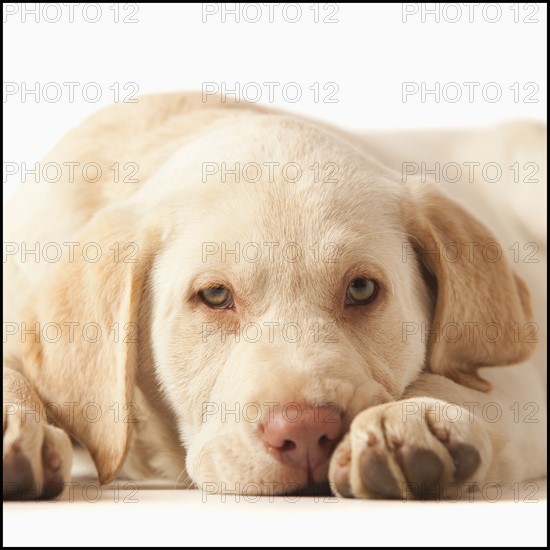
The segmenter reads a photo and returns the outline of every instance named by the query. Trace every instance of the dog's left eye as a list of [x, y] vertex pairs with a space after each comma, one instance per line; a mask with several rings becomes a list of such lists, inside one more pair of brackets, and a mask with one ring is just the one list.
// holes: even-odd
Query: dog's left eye
[[234, 303], [232, 294], [225, 286], [216, 286], [214, 287], [208, 287], [198, 292], [199, 296], [203, 302], [211, 307], [221, 309], [227, 309], [233, 307]]
[[357, 278], [352, 281], [347, 288], [346, 297], [346, 305], [364, 305], [373, 300], [377, 293], [378, 287], [377, 283], [374, 280], [366, 278]]

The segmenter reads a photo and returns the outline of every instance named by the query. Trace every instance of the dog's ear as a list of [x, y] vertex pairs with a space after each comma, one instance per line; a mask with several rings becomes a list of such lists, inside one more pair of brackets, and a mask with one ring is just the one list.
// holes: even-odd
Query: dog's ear
[[130, 441], [132, 423], [136, 421], [137, 406], [132, 400], [139, 337], [138, 314], [144, 281], [151, 261], [156, 238], [153, 232], [135, 231], [139, 223], [130, 213], [112, 209], [91, 219], [73, 241], [70, 250], [48, 275], [27, 317], [27, 334], [22, 352], [25, 372], [40, 395], [54, 421], [85, 446], [93, 457], [102, 484], [116, 477], [124, 462]]
[[432, 325], [429, 333], [427, 354], [430, 371], [445, 375], [459, 383], [483, 391], [490, 390], [490, 384], [476, 373], [479, 367], [512, 365], [524, 361], [533, 353], [536, 343], [529, 293], [523, 281], [514, 274], [506, 258], [507, 246], [501, 246], [488, 229], [457, 203], [429, 184], [411, 185], [412, 199], [406, 201], [403, 212], [410, 240], [408, 245], [413, 248], [427, 274], [427, 284], [431, 284], [435, 302]]

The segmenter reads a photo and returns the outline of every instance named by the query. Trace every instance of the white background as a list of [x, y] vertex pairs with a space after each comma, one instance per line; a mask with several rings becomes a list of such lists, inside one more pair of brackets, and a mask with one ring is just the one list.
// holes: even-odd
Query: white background
[[[207, 83], [220, 90], [241, 90], [252, 101], [260, 91], [260, 101], [358, 130], [485, 125], [512, 118], [545, 119], [546, 107], [546, 4], [319, 4], [315, 12], [310, 2], [299, 6], [288, 4], [198, 4], [38, 4], [38, 13], [35, 4], [8, 4], [4, 9], [4, 161], [34, 164], [73, 126], [101, 106], [114, 101], [116, 90], [120, 102], [137, 90], [139, 94], [181, 90], [202, 90]], [[19, 178], [15, 174], [4, 183], [4, 197], [12, 191]], [[403, 99], [404, 83], [419, 91]], [[422, 96], [421, 89], [435, 90], [438, 84], [440, 93]], [[297, 83], [303, 97], [291, 103], [298, 88], [287, 83]], [[271, 99], [267, 82], [278, 83]], [[237, 6], [239, 20], [229, 11]], [[68, 83], [75, 83], [72, 99]], [[311, 86], [320, 88], [317, 99]], [[97, 89], [102, 96], [94, 103]], [[503, 96], [494, 102], [498, 90]], [[453, 102], [459, 91], [462, 98]]]
[[[278, 83], [272, 105], [322, 119], [350, 129], [367, 130], [461, 126], [483, 126], [505, 120], [523, 118], [546, 120], [546, 4], [453, 4], [320, 4], [315, 13], [311, 3], [300, 4], [301, 16], [288, 4], [273, 5], [257, 4], [240, 11], [240, 22], [214, 4], [161, 5], [101, 4], [99, 10], [92, 5], [39, 4], [37, 15], [30, 12], [36, 5], [9, 4], [4, 9], [4, 161], [33, 165], [72, 127], [101, 106], [112, 102], [118, 89], [120, 102], [136, 89], [141, 94], [180, 90], [202, 90], [205, 83], [230, 90], [246, 88], [251, 100], [259, 86], [262, 103], [270, 104], [268, 82]], [[216, 540], [238, 543], [268, 544], [273, 540], [290, 544], [343, 540], [361, 545], [414, 541], [418, 544], [453, 544], [471, 538], [475, 544], [542, 543], [544, 508], [518, 503], [500, 507], [487, 505], [482, 511], [466, 507], [449, 509], [447, 505], [392, 506], [354, 502], [344, 506], [340, 516], [324, 513], [315, 521], [308, 507], [263, 508], [247, 520], [251, 507], [210, 508], [192, 504], [159, 508], [157, 503], [165, 500], [161, 491], [155, 504], [134, 511], [131, 504], [124, 505], [124, 514], [108, 507], [70, 504], [70, 522], [54, 513], [55, 505], [26, 503], [9, 505], [10, 544], [31, 536], [35, 542], [54, 544], [61, 531], [75, 543], [124, 541], [139, 544], [131, 534], [139, 527], [149, 542], [187, 544]], [[440, 96], [415, 94], [403, 99], [403, 82], [433, 90], [438, 82]], [[303, 98], [293, 103], [281, 93], [287, 83], [298, 83]], [[4, 182], [4, 198], [18, 185], [18, 174]], [[442, 89], [447, 83], [458, 83], [463, 97], [455, 103], [456, 85]], [[68, 82], [76, 83], [73, 101], [69, 98]], [[465, 82], [475, 83], [471, 102]], [[319, 82], [318, 102], [310, 88]], [[96, 102], [90, 100], [98, 87], [102, 97]], [[337, 87], [332, 103], [322, 101]], [[92, 82], [87, 101], [81, 90]], [[492, 101], [497, 88], [503, 93], [499, 100]], [[474, 519], [478, 533], [468, 529]], [[22, 92], [34, 88], [39, 95]]]

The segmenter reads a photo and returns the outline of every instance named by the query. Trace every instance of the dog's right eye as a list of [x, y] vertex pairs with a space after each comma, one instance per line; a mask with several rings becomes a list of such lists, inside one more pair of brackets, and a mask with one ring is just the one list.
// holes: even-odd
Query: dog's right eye
[[376, 296], [378, 289], [377, 283], [372, 279], [361, 277], [353, 280], [348, 286], [346, 294], [346, 305], [365, 305], [372, 301]]
[[198, 292], [198, 294], [202, 301], [208, 306], [219, 309], [228, 309], [233, 307], [234, 305], [233, 297], [230, 291], [224, 286], [214, 286], [212, 287], [208, 287]]

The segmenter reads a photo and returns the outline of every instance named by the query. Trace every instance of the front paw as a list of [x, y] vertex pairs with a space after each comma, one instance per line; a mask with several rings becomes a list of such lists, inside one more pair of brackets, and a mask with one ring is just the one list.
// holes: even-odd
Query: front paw
[[458, 489], [465, 483], [479, 483], [484, 479], [491, 459], [491, 445], [488, 433], [477, 418], [472, 418], [467, 410], [440, 400], [421, 398], [380, 405], [364, 411], [353, 420], [350, 431], [336, 449], [331, 460], [329, 479], [336, 493], [345, 497], [370, 498], [435, 499], [439, 500], [452, 484]]
[[57, 497], [63, 490], [65, 483], [69, 480], [72, 461], [72, 446], [69, 436], [61, 429], [48, 424], [42, 404], [26, 380], [18, 372], [4, 372], [3, 431], [3, 500], [22, 500], [49, 499]]

